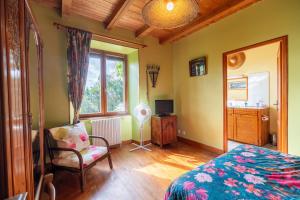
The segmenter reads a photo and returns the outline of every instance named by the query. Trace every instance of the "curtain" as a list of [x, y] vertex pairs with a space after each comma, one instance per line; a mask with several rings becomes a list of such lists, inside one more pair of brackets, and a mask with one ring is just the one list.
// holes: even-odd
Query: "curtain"
[[68, 68], [68, 90], [69, 98], [72, 104], [74, 109], [74, 113], [73, 124], [76, 124], [79, 120], [79, 114], [86, 82], [88, 70], [90, 44], [92, 36], [91, 32], [86, 32], [82, 30], [70, 28], [67, 28], [68, 46], [67, 50]]

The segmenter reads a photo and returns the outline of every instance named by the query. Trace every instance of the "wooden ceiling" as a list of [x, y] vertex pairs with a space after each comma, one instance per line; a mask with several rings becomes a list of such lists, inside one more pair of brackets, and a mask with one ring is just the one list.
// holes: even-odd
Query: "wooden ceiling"
[[145, 24], [142, 15], [142, 9], [149, 0], [33, 0], [39, 2], [40, 2], [51, 7], [59, 9], [63, 17], [71, 14], [75, 14], [96, 20], [104, 23], [107, 29], [112, 29], [115, 27], [123, 28], [135, 32], [136, 37], [142, 37], [146, 35], [151, 35], [158, 38], [161, 43], [170, 42], [177, 40], [183, 37], [223, 18], [240, 10], [260, 0], [196, 0], [199, 2], [200, 10], [199, 16], [191, 23], [183, 27], [175, 29], [169, 30], [155, 29]]

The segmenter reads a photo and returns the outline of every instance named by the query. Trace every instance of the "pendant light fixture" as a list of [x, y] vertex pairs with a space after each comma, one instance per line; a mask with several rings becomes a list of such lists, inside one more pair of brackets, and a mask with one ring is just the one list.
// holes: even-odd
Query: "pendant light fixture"
[[145, 6], [142, 11], [143, 18], [146, 24], [152, 27], [160, 29], [171, 29], [180, 27], [185, 25], [189, 23], [195, 19], [198, 15], [199, 11], [199, 6], [196, 0], [150, 0]]

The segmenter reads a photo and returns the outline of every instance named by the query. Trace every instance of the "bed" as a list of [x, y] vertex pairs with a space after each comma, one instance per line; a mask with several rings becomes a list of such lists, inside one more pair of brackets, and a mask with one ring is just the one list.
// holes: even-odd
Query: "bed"
[[231, 151], [212, 160], [206, 164], [198, 167], [190, 171], [173, 181], [169, 187], [165, 195], [165, 200], [197, 200], [216, 199], [227, 200], [242, 199], [246, 200], [259, 199], [277, 200], [296, 199], [300, 199], [300, 157], [293, 156], [264, 148], [248, 145], [240, 145]]

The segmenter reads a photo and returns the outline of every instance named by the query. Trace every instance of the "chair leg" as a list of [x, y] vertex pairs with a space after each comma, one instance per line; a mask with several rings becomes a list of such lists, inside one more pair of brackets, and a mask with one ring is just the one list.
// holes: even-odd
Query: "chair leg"
[[85, 175], [84, 171], [81, 171], [80, 176], [80, 184], [81, 192], [84, 192], [85, 182]]
[[113, 169], [113, 166], [111, 156], [109, 152], [108, 156], [108, 160], [110, 168], [111, 169]]

